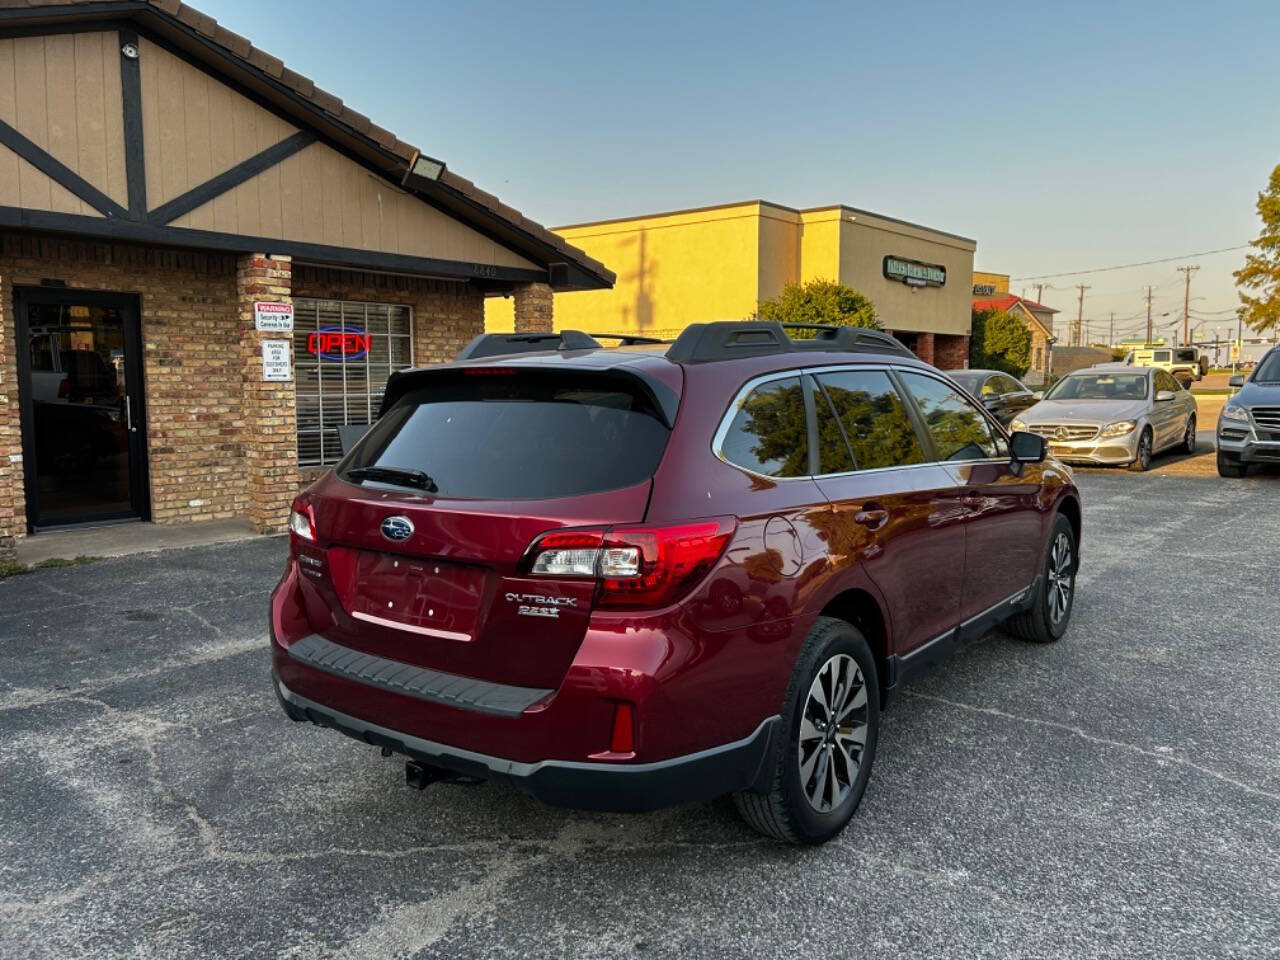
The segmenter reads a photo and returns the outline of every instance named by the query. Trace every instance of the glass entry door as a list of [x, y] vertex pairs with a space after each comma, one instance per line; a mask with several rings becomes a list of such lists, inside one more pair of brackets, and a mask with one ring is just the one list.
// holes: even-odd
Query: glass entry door
[[28, 522], [30, 530], [65, 524], [134, 518], [149, 519], [140, 334], [137, 300], [132, 296], [39, 288], [15, 288], [15, 308]]

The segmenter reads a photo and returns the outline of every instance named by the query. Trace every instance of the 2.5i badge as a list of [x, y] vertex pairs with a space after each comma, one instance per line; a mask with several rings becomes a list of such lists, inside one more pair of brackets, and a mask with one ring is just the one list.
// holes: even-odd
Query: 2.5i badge
[[504, 596], [507, 601], [518, 605], [517, 615], [536, 617], [558, 618], [561, 608], [570, 608], [576, 606], [576, 598], [570, 597], [552, 597], [541, 595], [513, 593], [509, 592]]

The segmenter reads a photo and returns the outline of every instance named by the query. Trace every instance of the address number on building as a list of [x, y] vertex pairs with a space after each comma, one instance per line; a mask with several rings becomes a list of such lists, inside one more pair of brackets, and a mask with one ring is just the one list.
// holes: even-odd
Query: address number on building
[[269, 302], [254, 302], [255, 329], [259, 331], [289, 333], [293, 332], [293, 325], [294, 313], [292, 304]]
[[291, 342], [287, 340], [263, 340], [262, 345], [262, 357], [263, 381], [269, 382], [276, 381], [288, 381], [292, 380], [291, 367]]

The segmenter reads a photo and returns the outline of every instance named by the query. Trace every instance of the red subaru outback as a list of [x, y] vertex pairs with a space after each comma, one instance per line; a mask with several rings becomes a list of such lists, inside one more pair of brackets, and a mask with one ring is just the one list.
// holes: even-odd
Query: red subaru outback
[[1042, 438], [1006, 431], [956, 385], [884, 333], [827, 327], [794, 340], [777, 324], [741, 322], [692, 325], [672, 344], [626, 342], [609, 350], [584, 334], [480, 336], [452, 364], [398, 373], [388, 384], [380, 418], [336, 468], [296, 499], [291, 517], [291, 558], [270, 602], [275, 686], [286, 712], [407, 757], [410, 783], [472, 776], [513, 783], [549, 803], [591, 809], [639, 811], [731, 793], [752, 826], [782, 840], [817, 844], [841, 831], [860, 801], [872, 766], [881, 712], [904, 682], [998, 624], [1031, 641], [1062, 637], [1071, 615], [1081, 522], [1080, 499], [1068, 469], [1046, 458]]

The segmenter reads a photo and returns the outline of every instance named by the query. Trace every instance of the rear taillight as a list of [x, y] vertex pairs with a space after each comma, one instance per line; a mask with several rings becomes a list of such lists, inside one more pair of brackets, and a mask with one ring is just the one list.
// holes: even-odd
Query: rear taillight
[[310, 503], [300, 496], [296, 498], [291, 508], [289, 519], [289, 527], [291, 547], [296, 555], [296, 548], [299, 541], [314, 543], [316, 539], [314, 513]]
[[65, 377], [59, 381], [58, 390], [58, 399], [67, 399], [70, 395], [70, 388], [69, 377]]
[[658, 608], [675, 602], [704, 577], [722, 555], [737, 528], [733, 518], [723, 517], [670, 526], [641, 526], [559, 531], [543, 535], [529, 548], [527, 570], [533, 576], [588, 577], [598, 580], [597, 606], [607, 608]]

